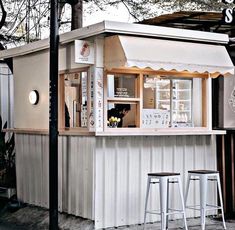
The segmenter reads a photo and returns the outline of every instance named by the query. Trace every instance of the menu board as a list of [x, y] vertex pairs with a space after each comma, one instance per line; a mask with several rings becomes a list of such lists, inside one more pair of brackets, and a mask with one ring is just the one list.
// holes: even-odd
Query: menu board
[[115, 97], [127, 97], [128, 99], [129, 95], [127, 89], [128, 88], [116, 88]]
[[103, 69], [101, 68], [96, 68], [95, 71], [95, 85], [96, 109], [96, 130], [99, 131], [103, 130], [103, 116], [104, 118], [103, 111]]
[[169, 127], [170, 121], [170, 112], [169, 110], [153, 109], [143, 109], [142, 112], [142, 127], [145, 128], [165, 128]]
[[89, 122], [89, 131], [93, 131], [95, 130], [95, 126], [94, 111], [94, 73], [92, 67], [91, 70], [91, 77], [89, 78], [90, 84], [90, 107]]

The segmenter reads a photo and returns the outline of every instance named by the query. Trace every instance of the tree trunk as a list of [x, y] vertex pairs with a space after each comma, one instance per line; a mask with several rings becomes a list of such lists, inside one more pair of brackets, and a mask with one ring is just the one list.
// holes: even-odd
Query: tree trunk
[[[2, 0], [0, 0], [0, 6], [2, 13], [2, 18], [0, 20], [0, 31], [4, 25], [6, 20], [7, 12], [5, 10]], [[5, 63], [6, 61], [6, 63], [10, 69], [13, 74], [13, 62], [12, 58], [8, 58], [3, 60]], [[2, 44], [1, 42], [0, 44], [0, 50], [4, 50], [5, 48]]]
[[78, 3], [73, 5], [72, 6], [72, 17], [71, 30], [74, 30], [82, 27], [83, 25], [83, 16], [82, 18], [83, 12], [83, 2], [82, 0], [78, 0]]

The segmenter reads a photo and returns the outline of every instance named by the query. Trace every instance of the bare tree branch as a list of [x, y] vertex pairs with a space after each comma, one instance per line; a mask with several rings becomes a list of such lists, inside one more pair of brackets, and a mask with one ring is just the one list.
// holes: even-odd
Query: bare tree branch
[[126, 0], [121, 0], [121, 3], [125, 6], [128, 11], [130, 15], [138, 21], [139, 21], [139, 17], [138, 19], [135, 14], [131, 11], [128, 5], [125, 1]]

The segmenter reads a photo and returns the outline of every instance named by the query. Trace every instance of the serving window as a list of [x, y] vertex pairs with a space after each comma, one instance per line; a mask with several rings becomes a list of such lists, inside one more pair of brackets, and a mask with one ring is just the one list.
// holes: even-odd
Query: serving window
[[[106, 114], [107, 128], [120, 127], [155, 128], [165, 128], [176, 127], [180, 128], [195, 127], [205, 127], [209, 124], [206, 123], [207, 115], [206, 91], [206, 78], [197, 77], [183, 74], [185, 76], [166, 74], [162, 75], [156, 74], [146, 74], [142, 73], [136, 74], [113, 74], [107, 74], [107, 109]], [[129, 109], [125, 114], [125, 107], [128, 103]]]
[[61, 74], [60, 77], [60, 85], [61, 91], [60, 89], [61, 94], [60, 101], [60, 128], [88, 128], [88, 120], [87, 116], [89, 107], [88, 100], [88, 70], [84, 70], [79, 70], [67, 73]]
[[138, 74], [108, 74], [107, 77], [107, 127], [140, 127], [140, 118], [139, 120], [140, 112], [140, 89], [139, 87], [140, 83], [140, 79]]
[[182, 127], [194, 127], [192, 116], [192, 88], [193, 79], [171, 79], [169, 75], [166, 79], [166, 77], [162, 77], [157, 75], [144, 75], [143, 90], [143, 100], [142, 123], [143, 127], [147, 128], [151, 128]]

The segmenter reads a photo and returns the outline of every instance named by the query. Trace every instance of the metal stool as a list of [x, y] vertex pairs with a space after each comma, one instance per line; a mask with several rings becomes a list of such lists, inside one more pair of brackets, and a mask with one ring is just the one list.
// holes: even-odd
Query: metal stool
[[[223, 226], [225, 230], [226, 228], [224, 217], [223, 203], [222, 196], [221, 185], [220, 181], [219, 172], [218, 171], [206, 170], [191, 170], [193, 171], [188, 171], [188, 177], [186, 190], [185, 199], [185, 207], [190, 209], [199, 210], [200, 210], [201, 214], [201, 222], [202, 230], [206, 229], [205, 228], [206, 211], [211, 210], [221, 209], [222, 214]], [[187, 199], [188, 195], [190, 182], [192, 180], [199, 180], [200, 186], [200, 205], [192, 206], [186, 206]], [[219, 194], [220, 204], [221, 206], [207, 204], [207, 189], [208, 183], [207, 185], [208, 180], [211, 181], [217, 181], [217, 185]], [[200, 206], [199, 207], [199, 208], [196, 207]]]
[[[174, 214], [179, 214], [179, 213], [183, 214], [185, 229], [188, 230], [187, 226], [186, 219], [184, 202], [183, 195], [181, 178], [179, 173], [160, 172], [162, 173], [148, 173], [147, 189], [145, 205], [144, 222], [144, 228], [145, 230], [146, 222], [146, 217], [147, 213], [152, 214], [157, 214], [161, 216], [161, 229], [163, 230], [168, 229], [168, 216]], [[159, 183], [160, 191], [160, 211], [154, 210], [147, 210], [148, 198], [149, 197], [150, 185], [155, 183]], [[168, 207], [169, 203], [169, 183], [177, 183], [179, 188], [180, 195], [182, 206], [182, 210], [175, 209], [171, 209]]]

